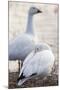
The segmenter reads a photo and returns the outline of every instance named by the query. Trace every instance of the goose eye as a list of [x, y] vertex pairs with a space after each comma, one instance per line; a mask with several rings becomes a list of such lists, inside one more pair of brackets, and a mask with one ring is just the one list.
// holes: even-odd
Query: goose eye
[[33, 6], [33, 11], [35, 9]]
[[36, 49], [39, 50], [39, 48]]

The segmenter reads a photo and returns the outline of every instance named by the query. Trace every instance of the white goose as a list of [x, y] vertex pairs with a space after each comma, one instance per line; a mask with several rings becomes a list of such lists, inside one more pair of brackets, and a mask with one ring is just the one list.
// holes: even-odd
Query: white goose
[[28, 54], [34, 49], [35, 41], [35, 36], [36, 36], [33, 30], [33, 15], [38, 14], [36, 13], [40, 13], [43, 12], [38, 9], [34, 7], [32, 7], [29, 9], [28, 16], [28, 20], [26, 32], [16, 38], [15, 37], [15, 41], [14, 39], [10, 44], [9, 42], [9, 60], [18, 60], [16, 59], [21, 60], [23, 61]]
[[43, 43], [39, 43], [41, 44], [37, 44], [35, 48], [36, 49], [32, 51], [27, 57], [24, 61], [23, 64], [21, 71], [19, 75], [19, 77], [17, 81], [17, 85], [20, 86], [21, 85], [27, 80], [35, 76], [38, 76], [39, 75], [44, 78], [46, 76], [48, 76], [51, 72], [54, 62], [54, 56], [50, 48], [47, 44]]

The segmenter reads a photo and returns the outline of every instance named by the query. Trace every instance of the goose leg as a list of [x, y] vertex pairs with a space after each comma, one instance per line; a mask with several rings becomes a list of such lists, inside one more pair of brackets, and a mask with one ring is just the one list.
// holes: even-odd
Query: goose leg
[[18, 60], [18, 64], [19, 68], [18, 71], [20, 74], [21, 66], [21, 62], [22, 61]]
[[19, 60], [18, 60], [18, 64], [19, 68], [18, 72], [20, 73], [21, 67], [22, 69], [23, 61]]

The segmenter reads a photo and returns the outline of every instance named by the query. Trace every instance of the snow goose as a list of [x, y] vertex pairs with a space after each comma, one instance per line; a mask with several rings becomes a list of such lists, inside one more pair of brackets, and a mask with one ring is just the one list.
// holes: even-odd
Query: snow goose
[[14, 40], [10, 43], [9, 44], [9, 60], [18, 60], [16, 59], [21, 60], [23, 61], [28, 54], [34, 49], [35, 41], [35, 36], [36, 36], [33, 30], [33, 15], [38, 14], [36, 13], [40, 13], [43, 11], [41, 11], [35, 7], [31, 7], [29, 10], [28, 15], [28, 19], [26, 32], [15, 38], [15, 40]]
[[43, 43], [39, 43], [41, 44], [37, 44], [35, 47], [35, 51], [34, 49], [26, 58], [23, 63], [23, 65], [20, 72], [19, 77], [17, 81], [17, 85], [19, 86], [23, 84], [26, 80], [33, 78], [32, 77], [40, 75], [40, 77], [44, 78], [45, 77], [49, 75], [51, 73], [54, 62], [54, 56], [50, 48], [47, 44]]

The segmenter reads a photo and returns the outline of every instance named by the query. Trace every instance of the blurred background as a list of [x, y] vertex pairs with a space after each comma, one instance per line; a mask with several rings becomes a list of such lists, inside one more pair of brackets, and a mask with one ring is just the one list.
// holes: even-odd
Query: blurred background
[[[10, 42], [19, 35], [24, 32], [25, 32], [27, 24], [28, 15], [28, 11], [31, 6], [34, 6], [41, 10], [43, 12], [40, 14], [34, 15], [33, 22], [33, 27], [35, 32], [38, 37], [40, 42], [44, 42], [51, 46], [51, 48], [55, 56], [55, 61], [54, 65], [53, 74], [58, 76], [58, 63], [59, 65], [58, 56], [59, 51], [58, 48], [58, 43], [59, 45], [58, 41], [59, 37], [58, 38], [59, 34], [58, 36], [59, 32], [58, 23], [58, 11], [59, 7], [58, 4], [46, 4], [34, 3], [30, 3], [24, 2], [26, 3], [22, 2], [16, 2], [10, 1], [9, 4], [9, 42]], [[14, 73], [18, 72], [18, 67], [19, 69], [18, 65], [18, 61], [9, 61], [9, 85], [12, 87], [16, 84], [11, 83], [13, 82], [12, 77], [13, 79], [17, 78], [12, 76], [16, 75], [15, 76], [17, 75]], [[42, 85], [38, 84], [41, 86], [43, 86], [43, 83]], [[30, 82], [28, 85], [29, 87]], [[54, 82], [57, 83], [57, 82], [58, 81]], [[24, 87], [27, 85], [23, 86]], [[11, 86], [12, 84], [13, 86]], [[32, 86], [34, 86], [33, 84]]]

